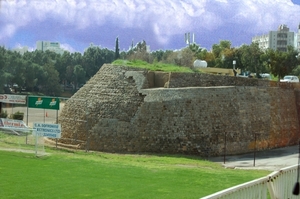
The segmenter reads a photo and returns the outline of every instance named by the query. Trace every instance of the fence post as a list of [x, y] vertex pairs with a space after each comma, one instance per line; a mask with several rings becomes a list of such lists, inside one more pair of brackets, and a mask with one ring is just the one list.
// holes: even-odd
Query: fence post
[[[26, 112], [27, 112], [26, 115], [26, 125], [28, 128], [28, 123], [29, 115], [28, 111], [29, 111], [28, 105], [28, 101], [29, 95], [27, 95], [26, 98], [26, 107], [27, 105]], [[28, 132], [26, 132], [26, 146], [28, 143]]]
[[224, 132], [224, 163], [225, 165], [226, 157], [226, 132]]
[[254, 159], [253, 166], [255, 167], [256, 153], [256, 133], [254, 133]]

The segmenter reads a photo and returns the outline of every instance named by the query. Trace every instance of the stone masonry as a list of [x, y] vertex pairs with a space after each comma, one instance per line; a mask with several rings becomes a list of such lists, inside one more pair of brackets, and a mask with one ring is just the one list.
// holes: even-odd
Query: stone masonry
[[204, 157], [222, 155], [226, 146], [226, 154], [236, 154], [250, 152], [255, 149], [260, 150], [287, 146], [297, 144], [299, 137], [299, 109], [300, 94], [298, 84], [288, 84], [248, 78], [204, 74], [200, 73], [171, 73], [153, 72], [142, 69], [104, 64], [93, 78], [67, 101], [59, 118], [59, 122], [62, 126], [62, 137], [59, 142], [67, 144], [78, 144], [83, 148], [107, 152], [130, 153], [158, 153], [199, 155]]

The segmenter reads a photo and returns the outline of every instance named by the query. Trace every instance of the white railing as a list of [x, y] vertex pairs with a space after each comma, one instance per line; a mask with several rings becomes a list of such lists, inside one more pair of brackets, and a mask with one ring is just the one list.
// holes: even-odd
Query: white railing
[[239, 185], [226, 189], [208, 196], [201, 198], [202, 199], [267, 199], [268, 197], [272, 199], [299, 199], [300, 196], [293, 195], [292, 191], [294, 187], [297, 180], [297, 174], [298, 164], [290, 167], [284, 168], [278, 171], [276, 171], [265, 177], [261, 178]]

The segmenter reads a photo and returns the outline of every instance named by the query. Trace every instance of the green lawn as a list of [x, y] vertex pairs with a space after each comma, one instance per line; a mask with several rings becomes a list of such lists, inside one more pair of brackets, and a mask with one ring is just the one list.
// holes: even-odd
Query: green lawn
[[[114, 65], [119, 65], [132, 67], [148, 69], [148, 70], [155, 71], [174, 72], [181, 72], [190, 73], [194, 73], [195, 71], [188, 67], [184, 67], [170, 64], [158, 63], [156, 63], [150, 64], [144, 61], [140, 60], [135, 60], [131, 61], [125, 60], [117, 60], [112, 63]], [[199, 72], [198, 70], [197, 72]]]
[[235, 170], [223, 168], [220, 164], [207, 161], [194, 156], [166, 155], [153, 155], [115, 154], [96, 152], [90, 152], [61, 150], [57, 150], [49, 147], [45, 147], [46, 152], [50, 155], [40, 157], [36, 157], [34, 151], [34, 141], [31, 135], [27, 138], [29, 143], [25, 144], [25, 136], [11, 136], [0, 132], [0, 148], [23, 150], [31, 150], [31, 153], [7, 151], [0, 150], [0, 199], [32, 199], [36, 198], [41, 199], [54, 199], [59, 198], [63, 199], [76, 198], [107, 198], [154, 199], [183, 198], [196, 199], [226, 188], [268, 175], [270, 171]]
[[70, 152], [47, 150], [51, 155], [37, 158], [34, 154], [17, 152], [0, 151], [0, 198], [47, 198], [51, 199], [58, 198], [137, 198], [160, 198], [164, 199], [171, 198], [198, 198], [232, 186], [252, 180], [270, 174], [266, 171], [253, 171], [224, 169], [220, 165], [206, 161], [193, 158], [176, 156], [134, 155], [129, 155], [98, 153]]

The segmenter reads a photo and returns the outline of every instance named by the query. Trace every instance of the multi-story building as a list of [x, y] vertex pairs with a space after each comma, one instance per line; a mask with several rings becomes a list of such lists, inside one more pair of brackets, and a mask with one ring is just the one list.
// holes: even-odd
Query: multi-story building
[[297, 40], [296, 45], [297, 49], [300, 54], [300, 23], [298, 27], [298, 32], [296, 36], [296, 42]]
[[287, 47], [290, 46], [296, 47], [295, 46], [295, 34], [294, 32], [290, 32], [288, 27], [285, 25], [280, 25], [277, 31], [269, 31], [269, 33], [264, 35], [258, 36], [252, 38], [252, 42], [254, 42], [258, 43], [260, 48], [264, 50], [269, 49], [267, 48], [281, 51], [287, 51]]
[[39, 50], [45, 51], [47, 50], [52, 51], [59, 54], [63, 54], [64, 50], [65, 49], [60, 48], [60, 44], [59, 42], [43, 41], [37, 41], [36, 44], [36, 49]]

